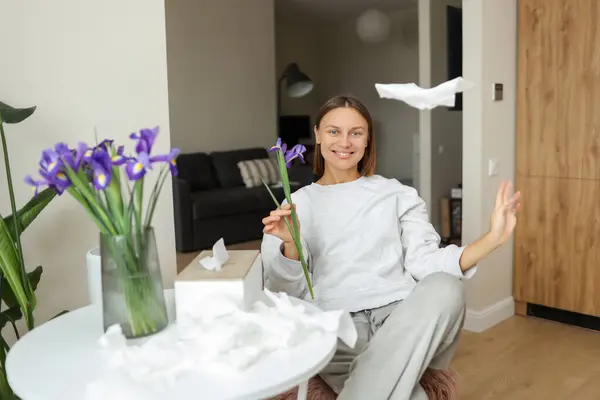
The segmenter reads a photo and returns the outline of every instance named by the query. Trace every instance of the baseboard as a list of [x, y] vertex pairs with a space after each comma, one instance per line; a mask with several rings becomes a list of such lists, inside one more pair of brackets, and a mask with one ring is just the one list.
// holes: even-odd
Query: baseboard
[[514, 315], [515, 309], [513, 296], [504, 299], [482, 310], [477, 310], [467, 309], [465, 322], [463, 328], [468, 331], [479, 333], [484, 331]]

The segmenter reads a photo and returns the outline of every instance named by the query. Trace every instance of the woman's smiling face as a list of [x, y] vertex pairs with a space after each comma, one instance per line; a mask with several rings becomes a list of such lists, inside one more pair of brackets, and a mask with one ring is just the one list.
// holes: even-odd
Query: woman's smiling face
[[316, 142], [321, 146], [321, 153], [325, 161], [326, 168], [338, 171], [345, 171], [358, 168], [358, 164], [363, 157], [368, 143], [368, 138], [369, 128], [368, 123], [365, 119], [358, 111], [351, 107], [338, 107], [328, 112], [321, 120], [319, 126], [315, 128]]

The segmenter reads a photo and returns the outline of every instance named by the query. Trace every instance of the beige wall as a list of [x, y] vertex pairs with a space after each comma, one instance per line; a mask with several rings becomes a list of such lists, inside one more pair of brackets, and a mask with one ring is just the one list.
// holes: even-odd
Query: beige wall
[[273, 0], [172, 0], [165, 2], [166, 14], [170, 118], [173, 144], [186, 152], [224, 150], [254, 146], [270, 146], [276, 138], [276, 92], [274, 46], [274, 13]]
[[[0, 100], [16, 106], [38, 105], [37, 112], [23, 124], [7, 127], [8, 143], [18, 203], [23, 206], [31, 194], [31, 189], [23, 183], [23, 176], [36, 173], [41, 151], [62, 140], [74, 147], [78, 141], [94, 142], [94, 127], [100, 138], [112, 137], [132, 149], [128, 135], [139, 128], [160, 125], [162, 130], [156, 145], [156, 152], [167, 152], [170, 144], [167, 92], [167, 72], [165, 48], [164, 3], [160, 0], [146, 0], [82, 2], [75, 0], [32, 0], [27, 2], [3, 2], [4, 19], [0, 27], [0, 36], [4, 38], [2, 61], [0, 65]], [[26, 262], [30, 269], [42, 264], [44, 271], [38, 291], [37, 323], [42, 322], [64, 309], [71, 309], [84, 305], [87, 301], [85, 253], [98, 244], [98, 232], [81, 207], [68, 194], [54, 200], [23, 236]], [[163, 278], [170, 285], [176, 271], [175, 260], [171, 186], [167, 181], [154, 217]], [[10, 209], [3, 162], [0, 171], [0, 213], [8, 216]]]
[[[463, 2], [463, 73], [465, 78], [475, 83], [475, 88], [464, 95], [463, 127], [463, 242], [468, 243], [474, 240], [489, 229], [489, 217], [493, 209], [496, 192], [501, 179], [514, 179], [514, 166], [516, 67], [516, 0], [470, 0]], [[482, 315], [494, 312], [494, 306], [512, 298], [513, 240], [480, 263], [478, 272], [468, 284], [468, 306]], [[504, 87], [504, 101], [492, 101], [492, 83], [502, 83]], [[488, 158], [497, 158], [500, 162], [499, 176], [488, 177]]]

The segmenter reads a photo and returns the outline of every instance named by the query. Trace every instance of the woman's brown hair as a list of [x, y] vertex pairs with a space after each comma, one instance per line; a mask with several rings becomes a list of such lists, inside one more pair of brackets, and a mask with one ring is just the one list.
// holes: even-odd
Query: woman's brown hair
[[[376, 161], [376, 149], [372, 123], [372, 118], [366, 106], [359, 100], [353, 96], [345, 95], [340, 95], [331, 98], [324, 103], [320, 109], [316, 118], [315, 127], [317, 130], [319, 128], [322, 118], [332, 110], [342, 107], [350, 107], [356, 110], [367, 121], [368, 127], [368, 133], [367, 146], [363, 157], [358, 164], [358, 171], [361, 176], [370, 176], [375, 173]], [[320, 144], [316, 144], [314, 154], [314, 173], [319, 177], [323, 176], [325, 167], [324, 160], [322, 156]]]

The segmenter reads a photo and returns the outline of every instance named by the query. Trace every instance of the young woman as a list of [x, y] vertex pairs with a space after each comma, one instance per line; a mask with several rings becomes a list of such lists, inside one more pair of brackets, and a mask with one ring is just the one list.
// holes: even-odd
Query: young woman
[[[376, 161], [375, 140], [370, 113], [360, 101], [352, 97], [338, 96], [327, 101], [319, 111], [314, 129], [316, 140], [314, 169], [320, 180], [295, 192], [292, 196], [300, 224], [304, 251], [312, 276], [316, 305], [325, 310], [342, 309], [350, 312], [358, 332], [358, 341], [353, 349], [340, 342], [333, 360], [320, 374], [338, 395], [339, 400], [358, 399], [428, 399], [418, 381], [427, 368], [447, 369], [454, 353], [465, 314], [464, 288], [461, 280], [473, 276], [478, 262], [507, 241], [515, 229], [520, 193], [512, 194], [511, 183], [503, 183], [499, 189], [489, 231], [478, 240], [464, 247], [455, 246], [439, 247], [440, 238], [429, 222], [425, 204], [414, 189], [403, 185], [395, 179], [388, 179], [374, 174]], [[263, 219], [264, 233], [261, 252], [265, 270], [265, 284], [270, 290], [287, 292], [291, 296], [309, 299], [307, 286], [293, 241], [283, 221], [291, 215], [290, 205], [286, 204]]]

